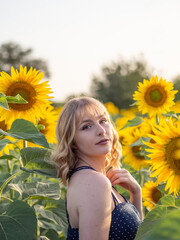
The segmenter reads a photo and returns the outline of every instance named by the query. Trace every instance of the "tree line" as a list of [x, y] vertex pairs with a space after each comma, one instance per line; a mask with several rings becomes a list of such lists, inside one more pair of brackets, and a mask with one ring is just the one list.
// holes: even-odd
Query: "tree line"
[[[120, 61], [110, 63], [110, 64], [102, 67], [100, 76], [94, 76], [91, 81], [91, 85], [89, 91], [89, 95], [97, 98], [103, 102], [112, 102], [121, 109], [124, 108], [128, 108], [133, 102], [132, 95], [137, 88], [138, 82], [142, 82], [144, 78], [145, 79], [149, 79], [152, 75], [153, 70], [149, 68], [147, 63], [144, 59], [140, 59], [125, 61], [121, 59]], [[42, 59], [33, 58], [32, 52], [33, 52], [32, 48], [25, 49], [17, 43], [11, 42], [1, 44], [0, 49], [0, 71], [4, 71], [10, 73], [11, 66], [18, 69], [20, 65], [27, 66], [28, 70], [32, 65], [32, 67], [44, 72], [46, 78], [50, 78], [50, 73], [48, 65], [46, 61]], [[174, 88], [179, 91], [176, 95], [175, 101], [180, 100], [180, 75], [177, 75], [172, 81], [174, 84]], [[70, 98], [76, 96], [73, 94], [68, 96], [66, 100]], [[80, 94], [85, 96], [85, 93]], [[58, 105], [58, 103], [55, 104]]]

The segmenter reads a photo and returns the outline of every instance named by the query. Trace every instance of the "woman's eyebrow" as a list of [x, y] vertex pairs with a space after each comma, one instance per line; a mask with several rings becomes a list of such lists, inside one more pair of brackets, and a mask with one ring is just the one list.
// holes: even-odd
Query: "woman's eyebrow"
[[83, 121], [79, 123], [79, 127], [80, 126], [85, 123], [87, 122], [91, 122], [93, 120], [91, 119], [87, 119], [83, 120]]
[[[85, 119], [81, 122], [80, 122], [79, 126], [87, 122], [90, 122], [94, 120], [90, 119]], [[100, 115], [94, 118], [98, 119], [106, 115], [103, 114], [101, 115]]]

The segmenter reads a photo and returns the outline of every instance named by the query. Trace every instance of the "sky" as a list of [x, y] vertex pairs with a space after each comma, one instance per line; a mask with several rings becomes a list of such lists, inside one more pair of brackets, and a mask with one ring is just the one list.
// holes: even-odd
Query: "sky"
[[140, 55], [146, 60], [150, 67], [153, 67], [152, 75], [157, 75], [166, 79], [169, 81], [180, 74], [180, 33], [179, 29], [180, 21], [180, 0], [65, 0], [33, 0], [29, 1], [19, 0], [0, 0], [0, 45], [11, 41], [21, 45], [22, 49], [32, 48], [33, 52], [32, 57], [44, 59], [48, 64], [51, 75], [50, 79], [50, 85], [54, 93], [54, 101], [63, 101], [68, 95], [84, 92], [88, 94], [93, 76], [100, 76], [102, 66], [109, 65], [122, 59], [128, 61], [139, 58]]

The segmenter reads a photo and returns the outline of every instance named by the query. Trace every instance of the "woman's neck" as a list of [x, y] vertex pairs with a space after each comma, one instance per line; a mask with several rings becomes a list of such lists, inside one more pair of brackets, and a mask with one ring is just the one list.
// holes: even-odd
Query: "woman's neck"
[[84, 160], [85, 159], [78, 158], [78, 163], [77, 161], [76, 167], [85, 166], [89, 166], [93, 168], [97, 171], [105, 175], [106, 174], [105, 167], [105, 160], [97, 160], [99, 159], [93, 160], [86, 159]]

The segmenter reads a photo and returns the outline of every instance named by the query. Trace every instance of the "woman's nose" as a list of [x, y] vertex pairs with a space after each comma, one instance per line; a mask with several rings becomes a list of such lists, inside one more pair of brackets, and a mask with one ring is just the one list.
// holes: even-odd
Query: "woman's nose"
[[99, 124], [97, 126], [97, 134], [100, 135], [105, 133], [105, 130], [103, 126]]

